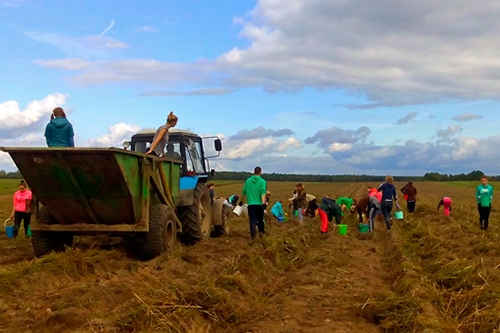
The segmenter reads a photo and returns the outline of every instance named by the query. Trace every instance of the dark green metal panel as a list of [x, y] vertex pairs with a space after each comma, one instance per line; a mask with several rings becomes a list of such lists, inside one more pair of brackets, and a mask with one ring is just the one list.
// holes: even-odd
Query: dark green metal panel
[[[90, 223], [110, 225], [121, 224], [134, 224], [140, 221], [142, 214], [144, 197], [149, 195], [149, 184], [143, 183], [144, 168], [152, 167], [151, 163], [142, 163], [146, 159], [151, 162], [153, 158], [147, 157], [143, 154], [112, 148], [1, 148], [9, 153], [36, 197], [49, 211], [60, 224]], [[179, 189], [180, 164], [167, 161], [163, 163], [172, 196], [178, 195]]]

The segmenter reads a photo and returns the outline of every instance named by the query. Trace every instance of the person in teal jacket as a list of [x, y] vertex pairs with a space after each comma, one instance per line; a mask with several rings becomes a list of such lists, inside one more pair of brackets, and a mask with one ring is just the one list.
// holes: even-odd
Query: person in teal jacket
[[281, 201], [277, 201], [273, 206], [271, 209], [271, 212], [274, 217], [279, 221], [277, 222], [284, 222], [285, 220], [285, 214]]
[[480, 229], [487, 230], [489, 222], [489, 217], [491, 210], [491, 206], [493, 195], [493, 187], [488, 184], [488, 179], [484, 174], [481, 178], [481, 184], [477, 186], [476, 191], [476, 199], [478, 207]]
[[260, 166], [256, 166], [254, 169], [254, 174], [248, 178], [246, 180], [242, 190], [242, 195], [240, 203], [241, 205], [246, 197], [247, 199], [251, 239], [255, 239], [256, 235], [256, 227], [258, 228], [261, 238], [264, 233], [265, 235], [264, 220], [264, 215], [267, 186], [266, 181], [261, 176], [262, 170]]
[[50, 122], [46, 126], [44, 135], [46, 139], [47, 147], [74, 147], [74, 133], [73, 128], [70, 122], [66, 119], [66, 115], [64, 111], [61, 107], [56, 107], [53, 111]]

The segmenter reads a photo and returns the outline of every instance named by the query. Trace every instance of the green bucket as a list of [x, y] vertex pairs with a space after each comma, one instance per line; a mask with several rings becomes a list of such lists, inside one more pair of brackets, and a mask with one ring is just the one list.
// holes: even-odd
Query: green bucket
[[395, 219], [398, 220], [402, 220], [404, 217], [403, 211], [397, 211], [393, 214], [395, 215]]
[[358, 224], [358, 229], [360, 233], [368, 233], [369, 231], [369, 225], [367, 224]]
[[348, 234], [347, 233], [347, 224], [340, 224], [336, 227], [338, 227], [338, 233], [342, 235]]

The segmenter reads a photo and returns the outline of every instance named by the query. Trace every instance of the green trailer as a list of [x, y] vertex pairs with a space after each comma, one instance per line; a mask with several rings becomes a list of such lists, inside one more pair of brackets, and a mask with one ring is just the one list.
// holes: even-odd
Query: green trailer
[[[33, 250], [38, 257], [53, 251], [59, 251], [72, 244], [74, 235], [107, 234], [130, 237], [138, 256], [145, 259], [152, 258], [173, 247], [177, 241], [177, 232], [182, 233], [182, 225], [176, 214], [176, 207], [181, 199], [180, 186], [180, 170], [182, 161], [166, 158], [159, 158], [137, 152], [114, 148], [0, 148], [11, 156], [33, 193], [35, 202], [34, 218], [31, 225]], [[200, 208], [200, 214], [205, 213]]]

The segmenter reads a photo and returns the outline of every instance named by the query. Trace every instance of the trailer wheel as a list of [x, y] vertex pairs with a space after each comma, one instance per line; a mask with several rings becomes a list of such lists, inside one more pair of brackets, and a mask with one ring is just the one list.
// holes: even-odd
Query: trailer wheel
[[177, 225], [175, 219], [175, 214], [173, 210], [166, 205], [160, 204], [156, 204], [151, 207], [149, 215], [149, 232], [140, 233], [136, 236], [138, 255], [141, 259], [147, 260], [152, 259], [162, 253], [174, 248], [177, 240]]
[[179, 207], [179, 213], [183, 228], [182, 241], [187, 244], [194, 244], [201, 240], [210, 236], [212, 229], [212, 218], [209, 191], [206, 185], [202, 183], [198, 183], [194, 191], [193, 198], [193, 205], [183, 207]]
[[[65, 232], [36, 231], [35, 231], [33, 231], [31, 239], [33, 249], [36, 256], [39, 257], [43, 256], [52, 252], [60, 252], [64, 251], [66, 247], [71, 247], [73, 242], [73, 234]], [[40, 208], [37, 220], [38, 223], [47, 224], [57, 224], [57, 222], [51, 214], [44, 207]]]
[[226, 206], [224, 206], [222, 199], [217, 199], [212, 205], [212, 219], [214, 227], [213, 231], [212, 236], [216, 238], [229, 233], [228, 216], [228, 212]]

